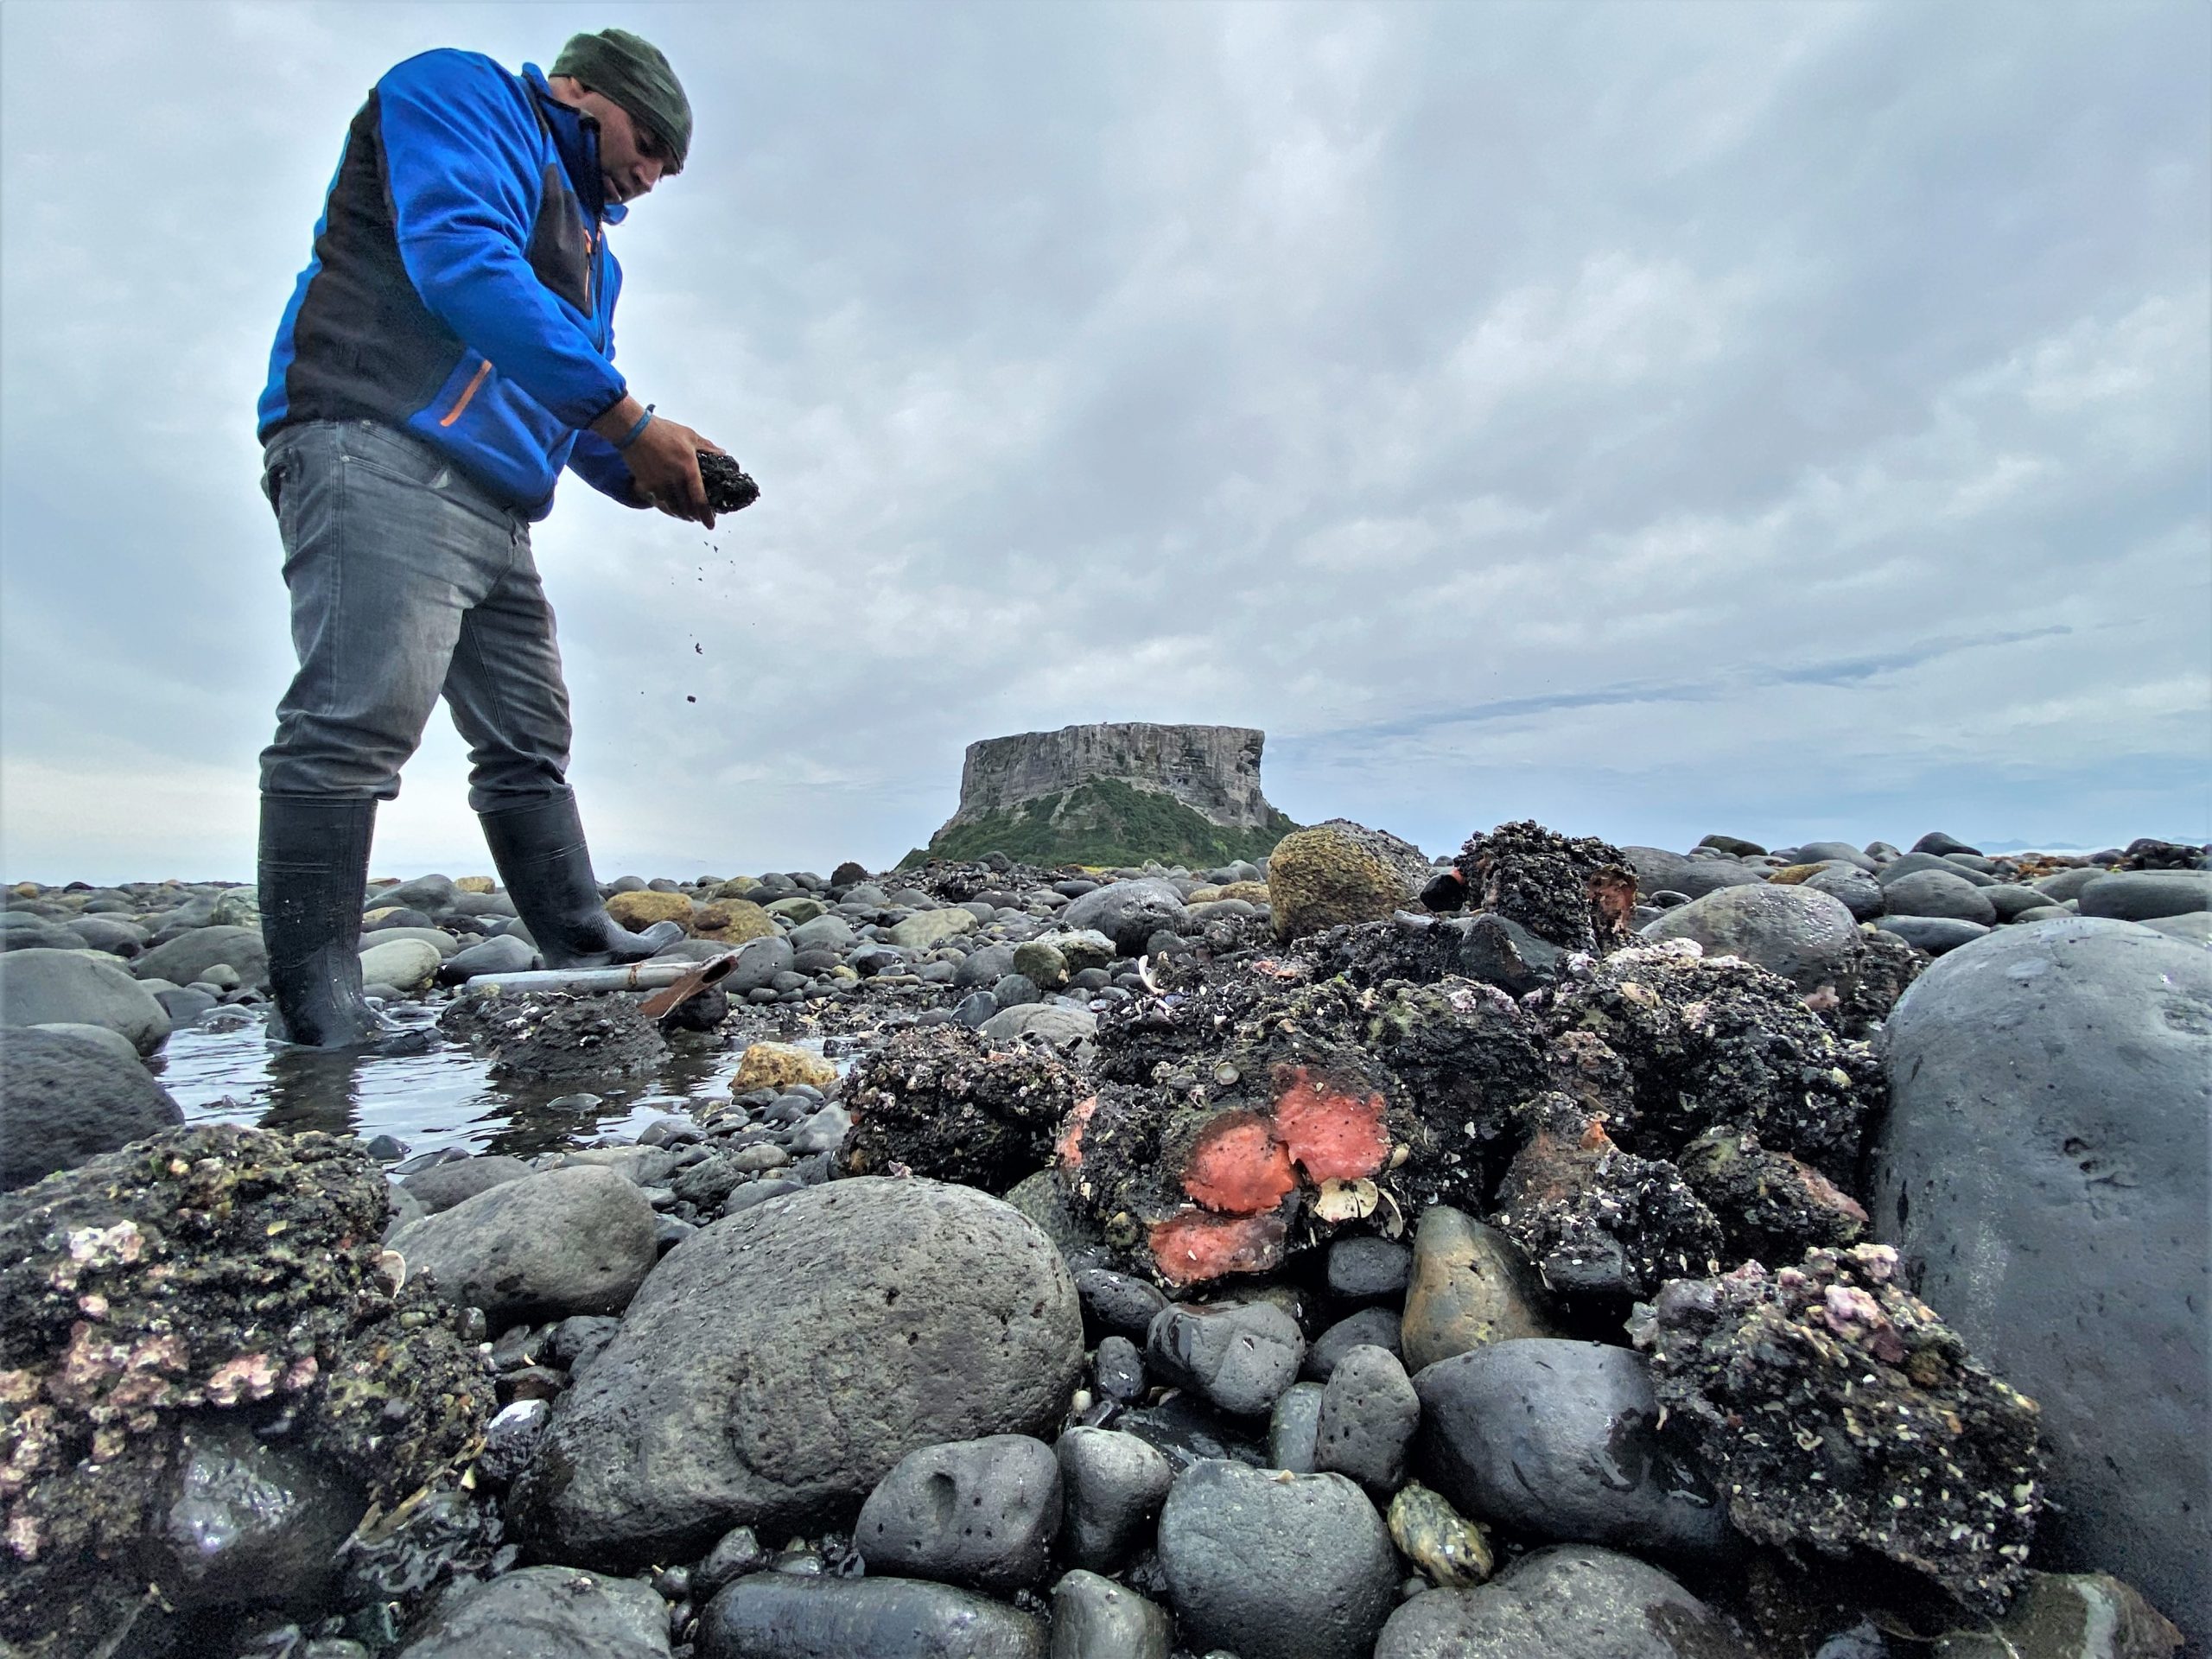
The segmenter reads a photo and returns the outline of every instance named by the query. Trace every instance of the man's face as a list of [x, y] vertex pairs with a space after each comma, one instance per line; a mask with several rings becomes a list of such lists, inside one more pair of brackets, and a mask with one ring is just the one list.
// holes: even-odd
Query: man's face
[[626, 203], [650, 192], [667, 171], [669, 156], [654, 134], [613, 100], [589, 88], [580, 88], [567, 101], [597, 121], [599, 130], [599, 159], [606, 195], [610, 201]]

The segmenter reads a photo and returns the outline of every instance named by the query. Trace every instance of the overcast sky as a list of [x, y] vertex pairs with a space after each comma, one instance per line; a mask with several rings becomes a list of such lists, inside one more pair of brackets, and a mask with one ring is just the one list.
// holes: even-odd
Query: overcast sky
[[[350, 115], [391, 63], [439, 45], [546, 65], [571, 30], [621, 23], [668, 51], [697, 111], [691, 162], [614, 233], [627, 277], [618, 334], [632, 388], [737, 454], [766, 494], [712, 533], [614, 507], [572, 478], [537, 540], [576, 706], [575, 781], [603, 878], [891, 862], [950, 815], [969, 741], [1103, 719], [1253, 724], [1267, 730], [1267, 792], [1301, 822], [1343, 814], [1449, 851], [1470, 831], [1522, 816], [1620, 841], [1686, 846], [1701, 835], [2077, 842], [2212, 833], [2212, 7], [2186, 3], [929, 4], [7, 4], [0, 7], [0, 871], [9, 879], [251, 876], [256, 759], [290, 666], [276, 531], [259, 493], [252, 404]], [[378, 831], [378, 872], [489, 868], [463, 796], [465, 757], [442, 710]]]

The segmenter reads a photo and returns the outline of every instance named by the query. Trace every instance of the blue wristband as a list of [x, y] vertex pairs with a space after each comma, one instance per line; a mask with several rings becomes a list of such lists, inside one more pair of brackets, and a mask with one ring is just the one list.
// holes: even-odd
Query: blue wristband
[[623, 437], [614, 446], [619, 452], [626, 452], [655, 419], [654, 405], [648, 405], [645, 412]]

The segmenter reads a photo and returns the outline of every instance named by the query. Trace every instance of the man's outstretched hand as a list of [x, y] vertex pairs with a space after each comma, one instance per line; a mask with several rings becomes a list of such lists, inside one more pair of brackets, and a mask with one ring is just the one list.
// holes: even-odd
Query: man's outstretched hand
[[[698, 468], [699, 452], [728, 453], [692, 429], [670, 418], [657, 416], [622, 453], [641, 499], [667, 514], [712, 528], [716, 519]], [[593, 423], [591, 430], [618, 446], [646, 410], [635, 397], [628, 395]]]

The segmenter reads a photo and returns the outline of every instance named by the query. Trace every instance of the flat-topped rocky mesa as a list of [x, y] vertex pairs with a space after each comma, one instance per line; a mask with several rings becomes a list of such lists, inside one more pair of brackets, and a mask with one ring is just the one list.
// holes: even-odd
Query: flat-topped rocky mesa
[[980, 741], [966, 749], [958, 809], [924, 849], [908, 855], [909, 867], [931, 857], [963, 859], [996, 851], [1030, 863], [1128, 864], [1150, 859], [1180, 860], [1198, 867], [1262, 857], [1297, 824], [1268, 802], [1260, 786], [1264, 733], [1241, 727], [1116, 722], [1079, 725]]

